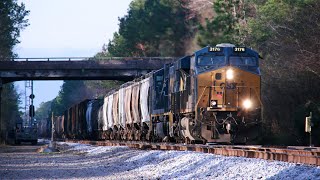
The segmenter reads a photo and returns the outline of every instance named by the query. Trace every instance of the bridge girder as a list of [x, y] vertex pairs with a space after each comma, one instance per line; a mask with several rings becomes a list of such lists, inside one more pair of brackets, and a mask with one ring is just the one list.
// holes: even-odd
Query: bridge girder
[[0, 78], [3, 84], [10, 82], [18, 81], [23, 80], [117, 80], [128, 81], [141, 76], [149, 72], [162, 68], [164, 64], [175, 62], [176, 58], [171, 58], [159, 59], [155, 60], [150, 58], [147, 59], [139, 60], [103, 60], [97, 61], [91, 60], [69, 61], [0, 61]]

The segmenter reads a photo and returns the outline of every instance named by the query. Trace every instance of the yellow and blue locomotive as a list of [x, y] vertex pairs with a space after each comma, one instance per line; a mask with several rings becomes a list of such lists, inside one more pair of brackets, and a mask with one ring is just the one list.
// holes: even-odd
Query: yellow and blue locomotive
[[261, 118], [260, 81], [261, 76], [259, 68], [259, 54], [255, 51], [249, 48], [243, 47], [237, 47], [231, 44], [220, 44], [214, 47], [206, 47], [194, 53], [193, 55], [184, 57], [173, 64], [165, 66], [162, 70], [155, 72], [153, 76], [153, 81], [152, 113], [153, 135], [159, 139], [168, 138], [190, 142], [206, 142], [241, 143], [254, 142]]

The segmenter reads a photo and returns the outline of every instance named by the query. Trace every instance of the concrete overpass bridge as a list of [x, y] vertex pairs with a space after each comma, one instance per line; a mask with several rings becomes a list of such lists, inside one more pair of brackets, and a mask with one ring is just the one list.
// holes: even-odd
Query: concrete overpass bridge
[[145, 58], [106, 58], [102, 59], [86, 58], [17, 58], [4, 61], [0, 61], [0, 86], [5, 83], [23, 80], [121, 80], [128, 81], [154, 70], [162, 68], [164, 64], [173, 62], [178, 58], [166, 57], [149, 57]]

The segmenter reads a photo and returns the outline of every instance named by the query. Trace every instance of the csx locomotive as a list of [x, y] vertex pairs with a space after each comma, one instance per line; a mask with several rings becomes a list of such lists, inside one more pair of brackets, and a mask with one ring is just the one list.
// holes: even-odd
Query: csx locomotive
[[250, 48], [244, 47], [237, 47], [231, 44], [219, 44], [213, 47], [206, 47], [197, 51], [192, 55], [183, 57], [171, 64], [166, 64], [163, 68], [145, 75], [131, 82], [125, 83], [118, 89], [108, 93], [103, 100], [87, 100], [70, 108], [58, 122], [59, 126], [58, 137], [71, 138], [123, 140], [168, 141], [174, 142], [197, 143], [250, 143], [256, 140], [261, 120], [261, 113], [260, 84], [261, 76], [259, 68], [259, 54]]

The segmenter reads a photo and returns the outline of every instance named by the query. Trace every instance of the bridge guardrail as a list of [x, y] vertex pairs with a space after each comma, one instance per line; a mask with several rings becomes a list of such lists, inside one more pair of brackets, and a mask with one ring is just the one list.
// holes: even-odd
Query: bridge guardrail
[[80, 61], [95, 60], [99, 61], [100, 60], [171, 60], [180, 59], [177, 57], [106, 57], [100, 58], [102, 57], [97, 58], [93, 57], [38, 57], [34, 58], [3, 58], [4, 60], [15, 61]]

